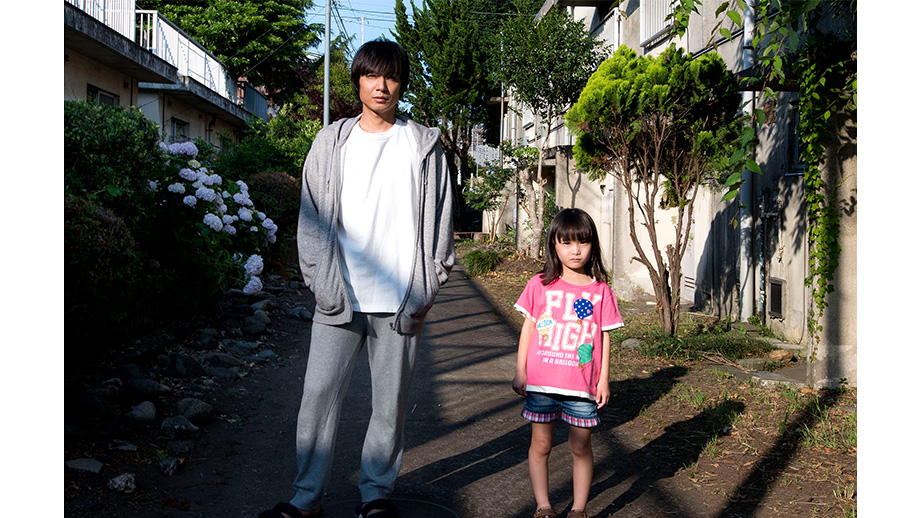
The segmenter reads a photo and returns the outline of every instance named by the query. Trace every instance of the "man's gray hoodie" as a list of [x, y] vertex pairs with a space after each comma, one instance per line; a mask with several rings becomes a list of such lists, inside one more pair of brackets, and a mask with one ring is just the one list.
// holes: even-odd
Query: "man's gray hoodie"
[[[303, 167], [302, 196], [298, 228], [298, 248], [301, 269], [305, 282], [316, 298], [315, 322], [331, 325], [340, 325], [351, 321], [353, 310], [345, 283], [337, 237], [337, 222], [342, 181], [347, 181], [341, 170], [341, 150], [359, 117], [335, 121], [317, 134]], [[395, 330], [402, 334], [415, 334], [419, 331], [440, 287], [446, 281], [455, 261], [452, 222], [452, 193], [445, 155], [439, 143], [440, 130], [420, 125], [412, 120], [405, 120], [417, 140], [419, 155], [419, 220], [416, 226], [416, 247], [409, 287], [406, 296], [396, 314]]]

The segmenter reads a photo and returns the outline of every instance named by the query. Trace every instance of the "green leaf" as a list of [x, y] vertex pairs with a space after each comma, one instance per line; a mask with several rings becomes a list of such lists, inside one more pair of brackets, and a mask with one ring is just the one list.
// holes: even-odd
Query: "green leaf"
[[729, 10], [726, 14], [738, 27], [743, 27], [742, 17], [738, 12], [733, 10]]
[[735, 198], [738, 194], [739, 191], [737, 189], [733, 189], [725, 193], [721, 199], [721, 201], [730, 201]]
[[720, 34], [725, 38], [731, 41], [732, 37], [731, 31], [724, 27], [719, 29]]
[[759, 165], [753, 160], [749, 160], [745, 163], [745, 167], [749, 170], [758, 174], [762, 174]]
[[115, 197], [120, 196], [123, 192], [123, 190], [117, 186], [109, 184], [110, 185], [106, 185], [105, 189], [111, 196]]
[[729, 177], [726, 181], [726, 185], [731, 186], [733, 186], [741, 181], [742, 177], [742, 173], [740, 172], [736, 172], [729, 176]]

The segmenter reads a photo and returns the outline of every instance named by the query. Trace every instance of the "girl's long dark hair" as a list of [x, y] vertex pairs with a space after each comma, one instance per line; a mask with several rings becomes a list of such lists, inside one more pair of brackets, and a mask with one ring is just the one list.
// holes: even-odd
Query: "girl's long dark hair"
[[589, 242], [591, 246], [591, 253], [584, 266], [585, 273], [604, 283], [608, 283], [608, 275], [601, 258], [598, 234], [592, 218], [584, 211], [580, 209], [572, 208], [561, 210], [553, 219], [546, 234], [545, 249], [545, 263], [541, 272], [541, 281], [543, 285], [547, 285], [559, 278], [563, 271], [563, 266], [555, 250], [556, 241], [568, 241]]

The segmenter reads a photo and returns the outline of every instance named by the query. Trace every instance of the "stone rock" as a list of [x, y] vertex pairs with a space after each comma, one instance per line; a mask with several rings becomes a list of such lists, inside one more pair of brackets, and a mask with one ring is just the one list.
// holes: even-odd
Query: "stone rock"
[[128, 441], [119, 439], [114, 439], [116, 440], [111, 441], [108, 447], [110, 450], [131, 451], [137, 451], [138, 447], [134, 444]]
[[231, 368], [223, 367], [211, 367], [207, 369], [207, 375], [215, 377], [219, 379], [230, 380], [234, 380], [240, 378], [239, 373], [235, 370]]
[[156, 416], [156, 408], [153, 402], [145, 401], [136, 406], [130, 411], [125, 414], [125, 417], [136, 421], [145, 422], [151, 422], [155, 420]]
[[205, 358], [205, 360], [209, 365], [217, 367], [234, 367], [243, 365], [243, 362], [239, 359], [229, 354], [223, 353], [218, 353], [209, 353]]
[[621, 347], [633, 349], [637, 349], [641, 348], [642, 344], [640, 340], [633, 338], [628, 338], [621, 343]]
[[763, 358], [743, 358], [737, 360], [738, 365], [747, 370], [760, 371], [765, 369], [767, 363], [767, 360]]
[[260, 335], [266, 333], [267, 329], [267, 325], [263, 322], [259, 320], [254, 317], [247, 317], [244, 321], [244, 325], [242, 330], [246, 335], [255, 336]]
[[260, 322], [265, 323], [263, 324], [270, 325], [272, 322], [271, 318], [269, 313], [263, 310], [258, 310], [254, 312], [253, 317]]
[[120, 378], [112, 378], [107, 380], [96, 386], [86, 390], [85, 393], [95, 396], [108, 399], [116, 397], [121, 393], [124, 386], [124, 384]]
[[258, 349], [259, 345], [255, 342], [243, 341], [237, 341], [232, 343], [233, 346], [243, 349], [252, 351]]
[[291, 311], [291, 315], [302, 320], [306, 322], [311, 322], [313, 318], [313, 314], [305, 307], [301, 306], [297, 306]]
[[177, 403], [177, 412], [188, 419], [192, 424], [200, 424], [209, 420], [212, 416], [213, 408], [211, 405], [196, 398], [184, 398]]
[[149, 371], [146, 371], [135, 364], [127, 364], [120, 367], [116, 372], [117, 376], [123, 379], [142, 378], [151, 378], [153, 377]]
[[273, 301], [269, 299], [265, 299], [254, 303], [249, 306], [256, 312], [261, 311], [268, 312], [274, 309], [275, 305]]
[[265, 350], [258, 353], [257, 353], [256, 357], [262, 359], [272, 359], [276, 358], [276, 354], [273, 351], [269, 350]]
[[184, 416], [179, 415], [164, 419], [161, 425], [161, 431], [167, 438], [174, 438], [180, 435], [187, 434], [192, 434], [201, 430]]
[[218, 330], [213, 328], [205, 328], [200, 331], [199, 338], [206, 337], [217, 338], [221, 335]]
[[159, 462], [158, 466], [162, 472], [168, 476], [172, 476], [178, 469], [180, 462], [177, 458], [173, 457], [167, 457]]
[[135, 475], [131, 473], [124, 473], [108, 481], [108, 488], [123, 493], [132, 493], [136, 490], [135, 481]]
[[218, 342], [215, 337], [206, 335], [200, 336], [189, 344], [190, 348], [201, 351], [214, 349], [218, 346]]
[[131, 378], [126, 383], [127, 387], [133, 391], [143, 396], [153, 396], [170, 393], [170, 388], [152, 379], [146, 378]]
[[112, 407], [110, 403], [103, 398], [89, 393], [85, 393], [80, 396], [80, 405], [90, 414], [98, 416], [109, 416], [112, 412]]
[[166, 448], [170, 456], [176, 456], [187, 455], [191, 450], [191, 443], [186, 440], [176, 440], [169, 443]]
[[784, 349], [775, 349], [777, 350], [770, 351], [767, 356], [769, 360], [781, 363], [786, 363], [794, 361], [794, 352], [790, 350]]
[[193, 377], [202, 375], [204, 371], [199, 362], [190, 356], [179, 353], [170, 352], [166, 371], [169, 375], [177, 377]]
[[78, 459], [74, 459], [66, 462], [65, 465], [68, 469], [72, 469], [80, 471], [85, 471], [95, 473], [99, 473], [103, 467], [103, 463], [94, 459], [88, 458], [82, 458]]

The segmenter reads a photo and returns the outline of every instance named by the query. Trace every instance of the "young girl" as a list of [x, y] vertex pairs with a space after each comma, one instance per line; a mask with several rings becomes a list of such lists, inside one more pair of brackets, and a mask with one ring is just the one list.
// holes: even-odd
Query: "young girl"
[[557, 516], [549, 501], [548, 458], [553, 445], [554, 421], [560, 418], [569, 424], [569, 442], [573, 459], [574, 499], [568, 518], [587, 518], [585, 511], [593, 474], [593, 453], [591, 443], [591, 428], [599, 424], [597, 409], [607, 404], [609, 397], [609, 380], [610, 330], [623, 326], [615, 295], [607, 284], [607, 275], [600, 256], [599, 242], [595, 226], [589, 215], [580, 209], [563, 209], [553, 220], [546, 235], [545, 264], [542, 272], [531, 278], [515, 306], [526, 317], [520, 335], [516, 373], [512, 382], [513, 391], [526, 398], [522, 416], [532, 422], [532, 438], [528, 459], [530, 475], [537, 506], [534, 518], [553, 518]]

